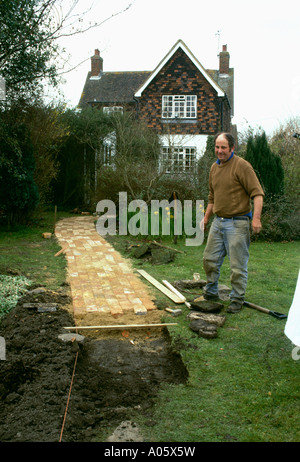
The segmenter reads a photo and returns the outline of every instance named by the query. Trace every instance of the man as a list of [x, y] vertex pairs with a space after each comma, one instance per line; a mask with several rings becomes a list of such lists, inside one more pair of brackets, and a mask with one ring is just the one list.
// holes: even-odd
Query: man
[[[264, 192], [250, 163], [234, 154], [234, 137], [228, 133], [220, 133], [215, 138], [215, 153], [218, 159], [211, 167], [209, 178], [209, 192], [207, 209], [201, 225], [204, 230], [212, 214], [216, 215], [210, 229], [206, 247], [203, 257], [203, 263], [207, 278], [207, 283], [204, 289], [204, 298], [208, 300], [218, 300], [218, 282], [221, 268], [225, 256], [228, 255], [230, 263], [232, 289], [230, 295], [230, 304], [226, 312], [235, 313], [240, 311], [243, 305], [247, 282], [247, 268], [249, 256], [250, 234], [249, 223], [252, 218], [252, 228], [254, 233], [259, 233], [262, 227], [261, 220]], [[254, 206], [253, 213], [250, 206], [252, 198]]]

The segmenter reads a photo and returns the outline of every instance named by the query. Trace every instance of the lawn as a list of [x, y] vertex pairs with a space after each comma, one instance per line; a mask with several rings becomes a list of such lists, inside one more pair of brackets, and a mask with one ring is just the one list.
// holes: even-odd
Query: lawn
[[[286, 319], [277, 319], [271, 316], [246, 307], [238, 314], [233, 315], [227, 314], [225, 325], [218, 330], [218, 337], [214, 339], [206, 339], [199, 337], [190, 329], [186, 317], [189, 308], [183, 307], [184, 314], [175, 318], [179, 325], [169, 328], [174, 348], [178, 349], [189, 371], [189, 380], [185, 386], [164, 386], [158, 397], [151, 425], [144, 421], [140, 423], [153, 441], [190, 442], [300, 442], [300, 401], [299, 397], [300, 361], [292, 360], [292, 351], [294, 347], [284, 334]], [[249, 278], [247, 292], [247, 300], [272, 310], [287, 314], [293, 298], [299, 267], [300, 242], [271, 243], [253, 242], [250, 249]], [[175, 247], [186, 254], [177, 253], [175, 261], [166, 265], [153, 266], [150, 262], [144, 262], [142, 267], [159, 281], [166, 279], [171, 283], [179, 279], [192, 279], [194, 271], [205, 279], [202, 267], [202, 256], [205, 244], [199, 247], [186, 247], [180, 239]], [[228, 261], [224, 261], [220, 282], [230, 286]], [[123, 253], [124, 244], [128, 237], [114, 239], [114, 245]], [[159, 300], [165, 297], [149, 284], [149, 288]], [[132, 260], [137, 269], [141, 267], [141, 260]], [[168, 315], [164, 315], [164, 321], [175, 321]], [[171, 242], [163, 241], [168, 246]]]
[[[139, 423], [148, 442], [300, 442], [300, 401], [299, 396], [300, 362], [292, 359], [293, 346], [284, 334], [285, 320], [280, 320], [246, 307], [239, 314], [227, 315], [225, 325], [218, 330], [218, 337], [210, 340], [199, 337], [190, 328], [186, 316], [190, 310], [184, 306], [182, 315], [174, 319], [162, 310], [162, 319], [167, 322], [178, 322], [177, 326], [169, 327], [172, 345], [180, 353], [189, 373], [188, 383], [181, 385], [163, 385], [159, 392], [155, 405], [148, 418], [140, 417]], [[65, 259], [53, 257], [60, 248], [55, 239], [43, 239], [42, 233], [52, 231], [54, 214], [50, 212], [33, 221], [31, 226], [8, 232], [2, 229], [0, 233], [0, 274], [20, 274], [37, 284], [55, 289], [65, 281]], [[253, 242], [250, 249], [249, 276], [247, 300], [273, 310], [287, 314], [292, 301], [299, 268], [300, 241], [279, 243]], [[186, 247], [180, 238], [176, 246], [166, 239], [162, 242], [185, 253], [177, 253], [174, 261], [164, 265], [156, 265], [132, 258], [133, 265], [137, 268], [142, 268], [159, 280], [166, 279], [170, 282], [180, 279], [191, 279], [196, 271], [203, 279], [202, 258], [204, 245], [197, 247]], [[130, 242], [138, 243], [138, 239], [125, 236], [109, 239], [121, 253], [129, 258], [125, 248]], [[225, 261], [221, 276], [221, 283], [229, 285], [229, 264]], [[164, 300], [164, 296], [145, 281], [157, 299]]]
[[[19, 226], [11, 230], [7, 230], [7, 227], [3, 225], [0, 228], [0, 274], [7, 275], [21, 275], [35, 284], [41, 285], [53, 290], [65, 281], [65, 276], [66, 260], [61, 258], [54, 258], [54, 256], [61, 248], [53, 237], [47, 240], [43, 236], [44, 233], [53, 233], [55, 217], [53, 212], [45, 212], [38, 214], [34, 217], [29, 225], [25, 226]], [[70, 214], [58, 213], [56, 217], [57, 220], [64, 216], [68, 216]]]

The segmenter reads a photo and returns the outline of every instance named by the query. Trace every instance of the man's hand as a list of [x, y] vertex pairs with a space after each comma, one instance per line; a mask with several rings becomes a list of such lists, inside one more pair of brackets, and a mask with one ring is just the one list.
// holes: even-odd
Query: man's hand
[[212, 216], [213, 212], [213, 204], [208, 204], [206, 211], [206, 212], [203, 219], [201, 220], [200, 225], [200, 229], [201, 231], [205, 231], [210, 218]]
[[255, 196], [253, 200], [254, 204], [254, 210], [252, 224], [252, 229], [255, 234], [257, 234], [261, 231], [262, 227], [261, 220], [261, 214], [263, 206], [263, 196], [258, 195], [260, 196]]
[[207, 220], [205, 220], [205, 217], [201, 220], [200, 225], [200, 229], [201, 231], [205, 231], [207, 227]]
[[261, 221], [260, 218], [253, 217], [252, 224], [252, 229], [255, 234], [257, 234], [261, 231], [262, 227]]

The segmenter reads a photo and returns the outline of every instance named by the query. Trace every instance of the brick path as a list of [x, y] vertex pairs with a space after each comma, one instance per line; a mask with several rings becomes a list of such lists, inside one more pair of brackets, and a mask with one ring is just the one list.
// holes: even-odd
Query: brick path
[[131, 312], [137, 314], [146, 314], [156, 308], [145, 285], [133, 271], [129, 261], [124, 259], [104, 238], [97, 233], [94, 223], [95, 218], [90, 216], [62, 219], [56, 225], [55, 234], [62, 248], [64, 248], [68, 264], [68, 276], [73, 301], [74, 315], [80, 315], [92, 312], [107, 313], [116, 316]]

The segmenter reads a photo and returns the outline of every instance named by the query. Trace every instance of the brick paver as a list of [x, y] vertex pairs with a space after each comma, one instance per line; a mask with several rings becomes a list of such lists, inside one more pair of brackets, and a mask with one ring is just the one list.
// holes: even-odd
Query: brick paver
[[60, 220], [56, 225], [55, 233], [60, 245], [64, 249], [68, 264], [68, 276], [73, 302], [74, 314], [84, 314], [90, 312], [106, 313], [116, 316], [131, 312], [137, 314], [146, 314], [156, 308], [145, 285], [133, 271], [129, 261], [125, 260], [104, 238], [97, 233], [94, 223], [95, 218], [91, 216], [83, 216]]

